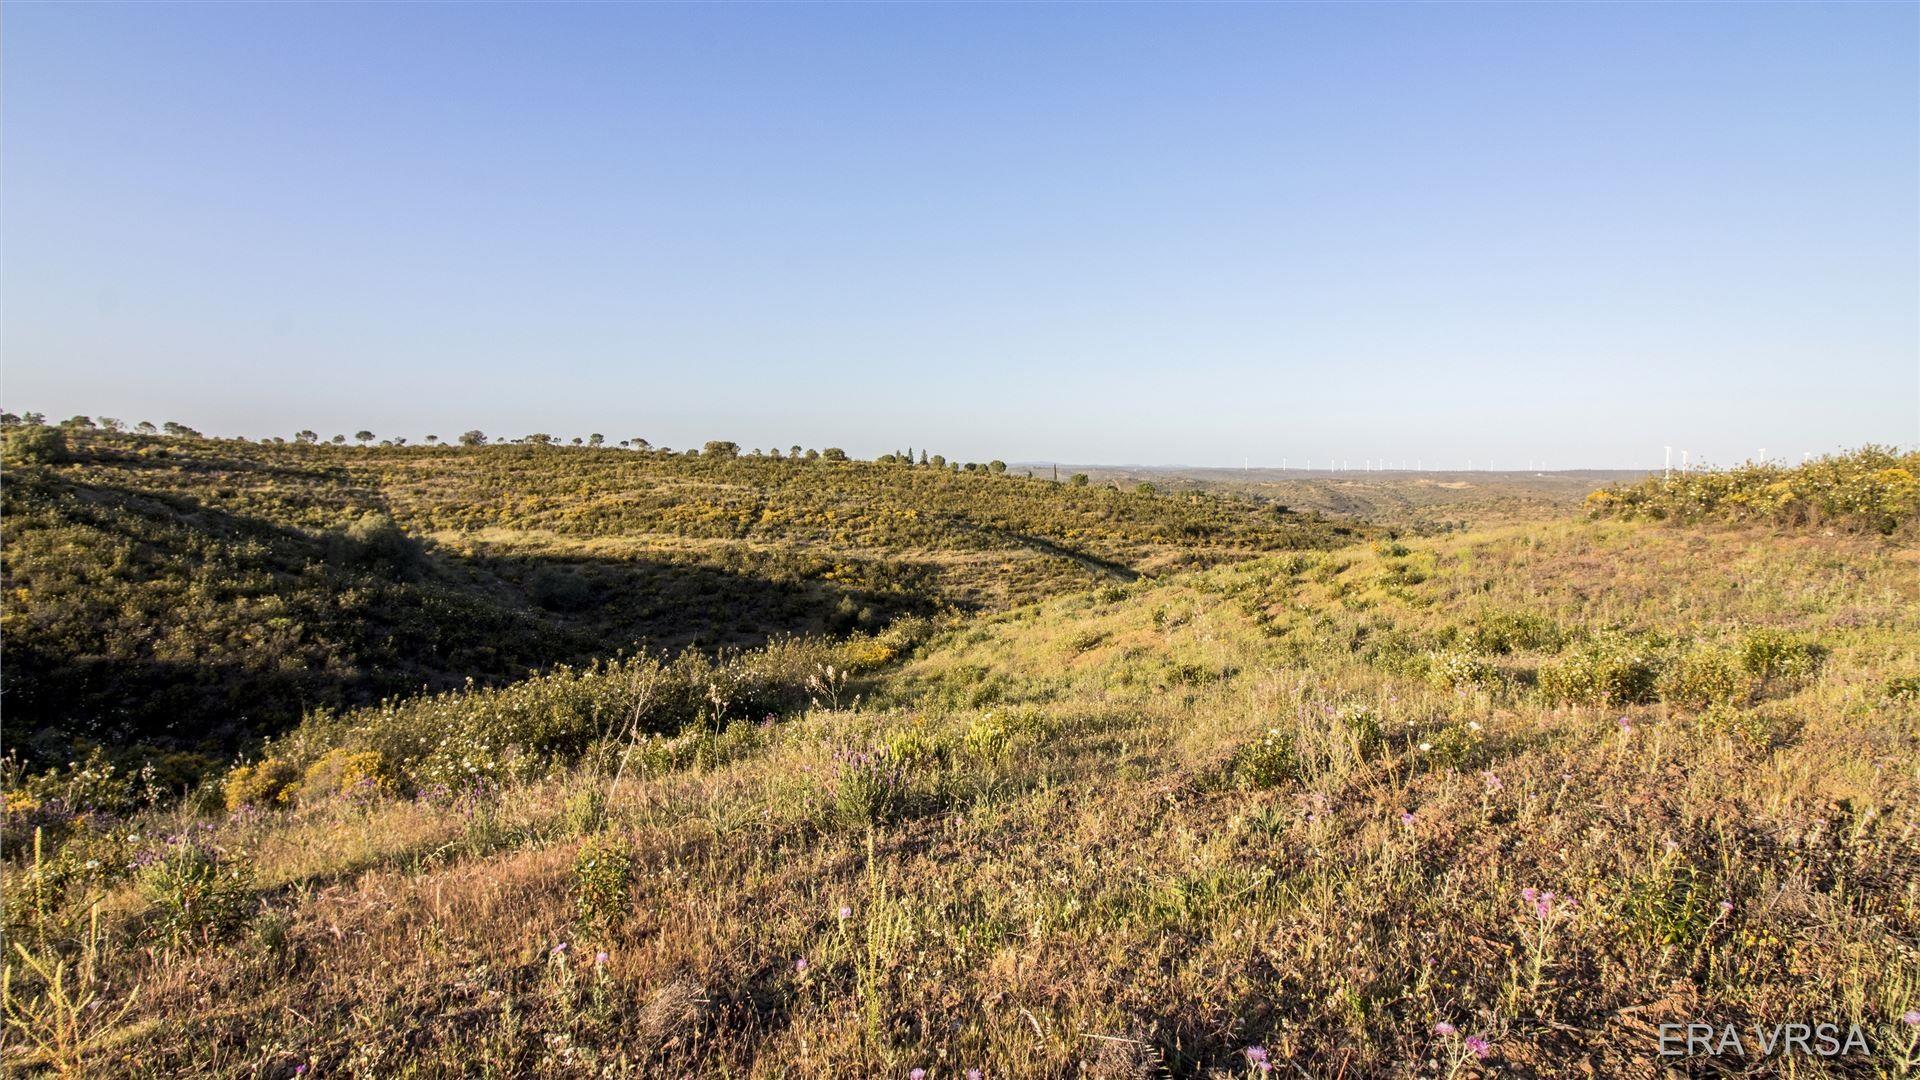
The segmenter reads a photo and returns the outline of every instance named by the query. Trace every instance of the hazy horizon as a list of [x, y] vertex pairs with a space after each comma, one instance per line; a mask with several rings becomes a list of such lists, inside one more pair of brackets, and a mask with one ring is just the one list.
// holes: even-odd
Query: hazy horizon
[[908, 6], [698, 7], [64, 5], [12, 4], [4, 47], [2, 407], [185, 423], [216, 435], [550, 433], [674, 445], [841, 446], [861, 458], [912, 445], [955, 458], [1226, 467], [1389, 459], [1441, 467], [1655, 469], [1666, 445], [1713, 464], [1920, 441], [1920, 14], [1913, 6]]

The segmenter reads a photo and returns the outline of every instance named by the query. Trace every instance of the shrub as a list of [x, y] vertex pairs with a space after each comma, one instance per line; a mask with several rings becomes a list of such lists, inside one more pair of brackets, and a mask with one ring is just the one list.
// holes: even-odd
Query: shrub
[[65, 461], [69, 453], [65, 436], [59, 428], [42, 425], [21, 425], [8, 429], [5, 438], [5, 462], [10, 465], [50, 464]]
[[1733, 701], [1741, 692], [1740, 663], [1738, 657], [1726, 650], [1698, 647], [1685, 650], [1661, 676], [1659, 683], [1659, 695], [1662, 700], [1674, 704], [1700, 708]]
[[605, 824], [607, 799], [606, 792], [596, 785], [589, 785], [573, 793], [566, 801], [563, 811], [563, 823], [567, 834], [578, 836], [590, 835], [601, 829]]
[[337, 795], [370, 796], [387, 792], [391, 786], [384, 771], [382, 758], [378, 751], [334, 748], [321, 756], [308, 766], [298, 787], [298, 795], [302, 803], [317, 802]]
[[1764, 629], [1750, 633], [1743, 643], [1741, 662], [1745, 672], [1764, 680], [1777, 680], [1793, 684], [1802, 683], [1812, 678], [1823, 662], [1826, 650], [1817, 644], [1780, 631]]
[[1277, 727], [1270, 728], [1258, 738], [1241, 746], [1232, 757], [1231, 770], [1234, 779], [1244, 787], [1271, 787], [1297, 780], [1301, 773], [1300, 763], [1295, 753], [1293, 736]]
[[905, 815], [913, 802], [905, 769], [884, 751], [845, 751], [835, 756], [838, 767], [833, 794], [833, 813], [844, 823], [855, 826], [884, 824]]
[[407, 572], [417, 568], [425, 560], [420, 544], [398, 526], [390, 516], [380, 512], [368, 512], [329, 538], [329, 556], [336, 564], [363, 567], [377, 567], [393, 572]]
[[1591, 514], [1678, 521], [1765, 521], [1788, 526], [1828, 525], [1889, 534], [1920, 521], [1920, 451], [1901, 452], [1869, 445], [1847, 454], [1823, 457], [1790, 469], [1763, 463], [1722, 470], [1690, 471], [1596, 491], [1586, 498]]
[[1467, 688], [1496, 687], [1502, 681], [1500, 672], [1493, 664], [1482, 658], [1468, 653], [1448, 651], [1432, 653], [1426, 666], [1427, 681], [1437, 689], [1448, 690]]
[[284, 805], [291, 800], [295, 792], [295, 786], [301, 775], [300, 771], [288, 761], [271, 757], [254, 764], [240, 765], [229, 773], [224, 788], [226, 804], [229, 810], [237, 810], [244, 806], [266, 807]]
[[1644, 704], [1654, 700], [1667, 661], [1660, 650], [1646, 640], [1624, 635], [1610, 635], [1592, 643], [1560, 661], [1543, 666], [1539, 673], [1539, 693], [1547, 702], [1556, 704], [1621, 705]]
[[1565, 644], [1566, 634], [1552, 619], [1537, 614], [1495, 611], [1484, 613], [1475, 618], [1466, 633], [1466, 645], [1474, 651], [1485, 654], [1506, 655], [1515, 651], [1556, 652]]
[[603, 832], [591, 837], [583, 843], [576, 856], [573, 874], [573, 893], [576, 917], [583, 927], [604, 933], [617, 929], [625, 920], [631, 910], [630, 895], [635, 879], [635, 859], [631, 844], [625, 836], [614, 832]]
[[1430, 733], [1416, 746], [1416, 750], [1433, 766], [1458, 769], [1468, 767], [1480, 761], [1486, 749], [1485, 733], [1477, 722], [1469, 721], [1464, 723], [1450, 723]]
[[562, 612], [582, 610], [591, 604], [593, 596], [592, 586], [582, 575], [570, 569], [549, 565], [538, 568], [531, 581], [531, 592], [537, 604], [546, 609]]
[[155, 909], [151, 929], [158, 936], [178, 945], [196, 939], [205, 942], [224, 935], [245, 922], [253, 901], [254, 875], [250, 860], [239, 854], [226, 852], [195, 836], [176, 841], [139, 874], [139, 888]]
[[1689, 946], [1699, 942], [1716, 920], [1717, 901], [1712, 880], [1682, 855], [1671, 854], [1661, 858], [1654, 866], [1634, 878], [1623, 901], [1621, 913], [1627, 923], [1652, 944], [1659, 946]]
[[962, 749], [971, 756], [989, 759], [1003, 758], [1017, 749], [1037, 744], [1052, 732], [1053, 724], [1044, 714], [1032, 709], [988, 711], [971, 721], [961, 740]]

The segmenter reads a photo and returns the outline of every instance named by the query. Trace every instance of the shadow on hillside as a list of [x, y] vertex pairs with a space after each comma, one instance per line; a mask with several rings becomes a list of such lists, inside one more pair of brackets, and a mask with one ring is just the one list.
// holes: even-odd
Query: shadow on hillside
[[8, 743], [40, 763], [63, 762], [79, 741], [228, 754], [254, 737], [285, 729], [306, 710], [370, 704], [388, 695], [506, 682], [559, 663], [577, 664], [638, 649], [751, 647], [787, 634], [837, 634], [881, 627], [902, 615], [931, 613], [937, 600], [909, 581], [861, 588], [823, 579], [806, 565], [722, 565], [695, 552], [633, 558], [466, 554], [421, 542], [377, 521], [310, 533], [175, 493], [164, 496], [21, 470], [9, 476], [7, 511], [30, 541], [8, 550], [8, 587], [21, 590], [9, 626], [3, 689]]
[[949, 517], [950, 524], [958, 530], [975, 532], [1026, 547], [1039, 552], [1073, 562], [1093, 573], [1125, 582], [1137, 581], [1142, 575], [1128, 565], [1065, 546], [1049, 539], [957, 517]]

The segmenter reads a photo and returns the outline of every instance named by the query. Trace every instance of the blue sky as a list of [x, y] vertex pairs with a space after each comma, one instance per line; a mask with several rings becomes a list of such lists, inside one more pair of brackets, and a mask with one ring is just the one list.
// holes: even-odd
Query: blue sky
[[0, 73], [1, 405], [182, 422], [219, 434], [601, 432], [667, 444], [840, 445], [861, 456], [908, 444], [975, 459], [1221, 464], [1419, 459], [1429, 464], [1652, 466], [1667, 443], [1715, 461], [1920, 439], [1920, 5], [1216, 6], [60, 5], [10, 4]]

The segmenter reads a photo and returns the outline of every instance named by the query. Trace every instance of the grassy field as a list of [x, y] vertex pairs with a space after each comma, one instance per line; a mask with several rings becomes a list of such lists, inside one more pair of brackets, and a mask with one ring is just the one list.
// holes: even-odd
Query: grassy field
[[[96, 767], [9, 785], [7, 1064], [106, 1075], [931, 1076], [1648, 1076], [1734, 1069], [1796, 1075], [1911, 1075], [1920, 1061], [1920, 554], [1905, 531], [1627, 517], [1598, 514], [1270, 554], [1153, 578], [1116, 579], [1006, 607], [707, 658], [600, 663], [523, 682], [315, 715], [233, 775], [184, 802], [141, 809], [138, 778]], [[1660, 1024], [1694, 1023], [1753, 1025], [1858, 1024], [1872, 1055], [1688, 1061], [1658, 1057]], [[427, 516], [425, 490], [393, 501], [396, 520]]]
[[1098, 583], [1345, 541], [1352, 528], [1230, 497], [1147, 494], [1056, 484], [1000, 473], [861, 462], [534, 446], [362, 448], [140, 436], [16, 427], [1, 516], [8, 745], [38, 766], [82, 757], [90, 744], [137, 745], [177, 784], [314, 708], [368, 705], [385, 696], [509, 681], [558, 663], [582, 663], [640, 649], [717, 651], [759, 645], [782, 635], [874, 632], [903, 617], [994, 610]]

